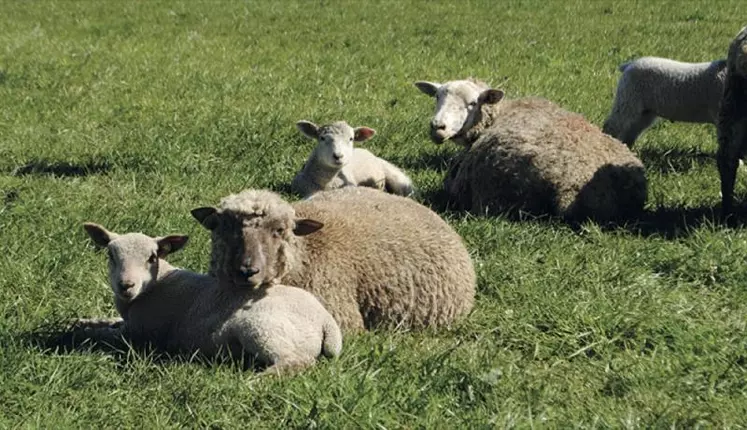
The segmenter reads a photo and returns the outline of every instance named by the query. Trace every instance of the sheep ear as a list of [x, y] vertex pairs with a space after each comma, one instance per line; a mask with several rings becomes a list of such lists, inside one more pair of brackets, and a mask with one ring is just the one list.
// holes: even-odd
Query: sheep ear
[[218, 221], [217, 209], [213, 207], [201, 207], [192, 210], [191, 212], [192, 216], [206, 228], [212, 230], [217, 227]]
[[481, 104], [495, 104], [501, 101], [505, 95], [504, 91], [496, 89], [487, 89], [482, 92], [479, 96], [478, 101]]
[[358, 127], [354, 129], [354, 141], [358, 142], [362, 142], [368, 140], [376, 134], [376, 132], [374, 129], [367, 127]]
[[422, 81], [418, 81], [413, 84], [420, 90], [420, 91], [432, 97], [435, 97], [439, 88], [441, 87], [441, 84], [434, 82]]
[[163, 258], [167, 255], [177, 251], [184, 247], [188, 241], [189, 237], [185, 235], [168, 235], [170, 236], [155, 238], [158, 246], [157, 254], [159, 258]]
[[312, 122], [304, 120], [296, 122], [296, 126], [299, 131], [306, 136], [313, 139], [317, 139], [319, 135], [319, 129], [317, 125]]
[[324, 224], [320, 222], [310, 219], [296, 219], [296, 225], [293, 232], [296, 236], [304, 236], [315, 232], [322, 228]]
[[109, 231], [102, 226], [94, 223], [84, 223], [83, 227], [85, 229], [89, 236], [96, 245], [100, 247], [107, 247], [110, 242], [120, 236], [115, 233]]

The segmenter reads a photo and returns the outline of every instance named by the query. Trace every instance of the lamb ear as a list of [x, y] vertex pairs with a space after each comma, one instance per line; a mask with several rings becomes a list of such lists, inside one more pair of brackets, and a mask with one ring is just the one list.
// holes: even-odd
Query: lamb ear
[[440, 83], [425, 81], [418, 81], [413, 84], [420, 90], [420, 91], [432, 97], [436, 96], [438, 88], [442, 87]]
[[206, 228], [212, 230], [217, 227], [218, 221], [217, 209], [213, 207], [201, 207], [192, 210], [191, 212], [192, 216]]
[[110, 242], [118, 237], [119, 235], [115, 233], [109, 231], [102, 226], [98, 224], [86, 222], [83, 226], [89, 236], [96, 245], [100, 247], [107, 247]]
[[376, 132], [374, 129], [367, 127], [358, 127], [354, 129], [354, 142], [362, 142], [368, 140], [376, 134]]
[[293, 232], [296, 236], [304, 236], [315, 232], [322, 228], [324, 224], [320, 222], [310, 219], [296, 219], [295, 221], [296, 225]]
[[492, 88], [483, 91], [479, 96], [478, 102], [482, 104], [495, 104], [501, 101], [505, 95], [504, 91], [497, 89], [492, 89]]
[[188, 241], [189, 237], [185, 235], [170, 235], [165, 237], [160, 237], [155, 239], [158, 245], [157, 254], [159, 258], [163, 258], [167, 255], [177, 251], [184, 247]]
[[296, 126], [299, 131], [306, 136], [313, 139], [317, 139], [319, 136], [319, 127], [312, 122], [304, 120], [296, 122]]

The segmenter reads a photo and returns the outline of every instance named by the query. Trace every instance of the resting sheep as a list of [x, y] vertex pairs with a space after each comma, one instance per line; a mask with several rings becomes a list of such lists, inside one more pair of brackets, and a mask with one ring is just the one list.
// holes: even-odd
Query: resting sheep
[[739, 160], [747, 154], [747, 27], [744, 27], [737, 35], [729, 47], [727, 62], [727, 76], [720, 108], [717, 130], [718, 139], [717, 164], [721, 181], [722, 207], [722, 214], [725, 218], [731, 213], [733, 202], [733, 191]]
[[[449, 138], [466, 146], [466, 151], [456, 156], [444, 184], [452, 204], [458, 208], [481, 214], [507, 213], [512, 216], [523, 212], [535, 215], [556, 215], [571, 220], [595, 219], [602, 222], [629, 217], [641, 211], [646, 199], [646, 180], [643, 165], [628, 149], [577, 114], [568, 112], [541, 97], [503, 101], [504, 91], [489, 88], [482, 90], [475, 100], [471, 81], [451, 81], [436, 91], [440, 106], [453, 106], [451, 111], [437, 111], [432, 126], [432, 135], [437, 143]], [[457, 126], [451, 115], [456, 112], [462, 123]], [[441, 133], [441, 124], [452, 124]], [[469, 82], [467, 91], [459, 88]]]
[[657, 116], [674, 121], [715, 124], [718, 118], [719, 106], [726, 76], [726, 61], [722, 60], [702, 63], [686, 63], [658, 57], [644, 57], [620, 66], [619, 70], [623, 72], [619, 80], [617, 91], [610, 114], [603, 126], [604, 132], [631, 146], [643, 130], [650, 126]]
[[221, 288], [214, 277], [175, 268], [162, 258], [182, 248], [187, 242], [187, 236], [176, 235], [154, 238], [138, 233], [116, 234], [97, 224], [87, 223], [83, 225], [96, 245], [107, 248], [109, 257], [109, 279], [115, 299], [115, 305], [124, 322], [123, 332], [136, 344], [150, 344], [165, 351], [187, 353], [197, 352], [209, 358], [226, 352], [233, 357], [248, 357], [258, 364], [270, 366], [267, 370], [275, 372], [300, 368], [313, 364], [320, 354], [330, 357], [337, 356], [341, 349], [341, 331], [333, 318], [309, 292], [297, 288], [280, 285], [259, 284], [251, 289]]
[[397, 167], [385, 160], [374, 155], [369, 150], [353, 147], [353, 142], [362, 142], [368, 140], [375, 134], [375, 130], [367, 127], [352, 128], [344, 120], [321, 126], [308, 121], [299, 121], [296, 126], [305, 136], [317, 140], [317, 144], [301, 171], [294, 178], [291, 185], [293, 191], [306, 198], [319, 191], [334, 189], [349, 185], [358, 186], [366, 186], [408, 197], [413, 191], [412, 180]]
[[258, 284], [280, 281], [308, 290], [319, 298], [346, 332], [383, 325], [417, 328], [447, 325], [469, 312], [473, 305], [476, 279], [471, 259], [459, 235], [434, 212], [412, 200], [363, 187], [346, 187], [315, 194], [314, 198], [290, 204], [274, 193], [263, 190], [246, 190], [222, 199], [218, 208], [208, 207], [194, 209], [191, 214], [205, 227], [211, 231], [212, 245], [210, 272], [225, 285], [249, 289]]

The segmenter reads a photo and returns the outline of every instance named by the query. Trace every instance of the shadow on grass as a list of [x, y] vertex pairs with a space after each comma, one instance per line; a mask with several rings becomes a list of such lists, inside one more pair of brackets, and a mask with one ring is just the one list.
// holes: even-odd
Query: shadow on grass
[[397, 155], [386, 158], [389, 162], [405, 170], [434, 170], [440, 172], [447, 170], [450, 164], [450, 160], [460, 151], [456, 147], [451, 150], [441, 148], [438, 152], [407, 155]]
[[58, 162], [52, 162], [44, 160], [33, 160], [23, 165], [16, 168], [11, 172], [11, 176], [21, 176], [32, 175], [41, 176], [46, 175], [60, 177], [80, 177], [98, 174], [106, 173], [112, 169], [112, 164], [107, 161], [89, 161], [80, 163]]
[[689, 150], [658, 148], [644, 148], [639, 151], [639, 157], [646, 167], [647, 170], [657, 171], [662, 173], [675, 172], [684, 172], [711, 164], [715, 165], [715, 154], [698, 150]]
[[219, 365], [237, 366], [244, 371], [261, 372], [266, 367], [255, 362], [251, 356], [245, 356], [235, 359], [227, 354], [222, 354], [217, 357], [205, 357], [196, 353], [192, 354], [160, 350], [149, 344], [136, 344], [121, 333], [100, 336], [88, 328], [74, 323], [69, 320], [59, 320], [44, 324], [28, 332], [20, 334], [21, 339], [32, 348], [36, 348], [45, 354], [58, 355], [98, 352], [108, 355], [115, 359], [118, 364], [123, 365], [128, 362], [133, 352], [138, 356], [147, 357], [148, 361], [157, 365], [164, 365], [176, 362], [183, 363], [195, 363], [208, 367]]

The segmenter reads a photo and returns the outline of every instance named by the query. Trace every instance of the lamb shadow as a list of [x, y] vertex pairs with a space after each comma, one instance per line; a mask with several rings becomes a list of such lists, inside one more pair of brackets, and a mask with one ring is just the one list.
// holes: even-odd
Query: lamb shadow
[[82, 177], [97, 174], [106, 173], [112, 169], [112, 164], [107, 161], [96, 161], [92, 160], [80, 163], [58, 162], [52, 162], [45, 160], [32, 160], [26, 164], [15, 168], [11, 173], [12, 176], [24, 176], [28, 175], [41, 176], [47, 175], [58, 177]]
[[222, 354], [217, 357], [208, 358], [197, 354], [193, 354], [163, 351], [149, 344], [138, 344], [123, 336], [109, 336], [105, 339], [93, 337], [83, 329], [68, 321], [58, 320], [40, 326], [19, 336], [30, 347], [40, 350], [43, 354], [58, 355], [65, 355], [75, 353], [91, 353], [96, 352], [111, 356], [120, 365], [125, 365], [130, 358], [132, 351], [141, 356], [148, 357], [149, 361], [157, 365], [165, 365], [176, 362], [187, 362], [209, 367], [220, 365], [238, 366], [244, 371], [260, 372], [267, 367], [257, 363], [251, 357], [245, 356], [234, 358], [227, 354]]
[[644, 148], [638, 152], [639, 157], [649, 171], [657, 171], [661, 173], [676, 172], [684, 172], [702, 167], [709, 164], [715, 164], [715, 154], [704, 152], [697, 150], [667, 149], [661, 148]]

